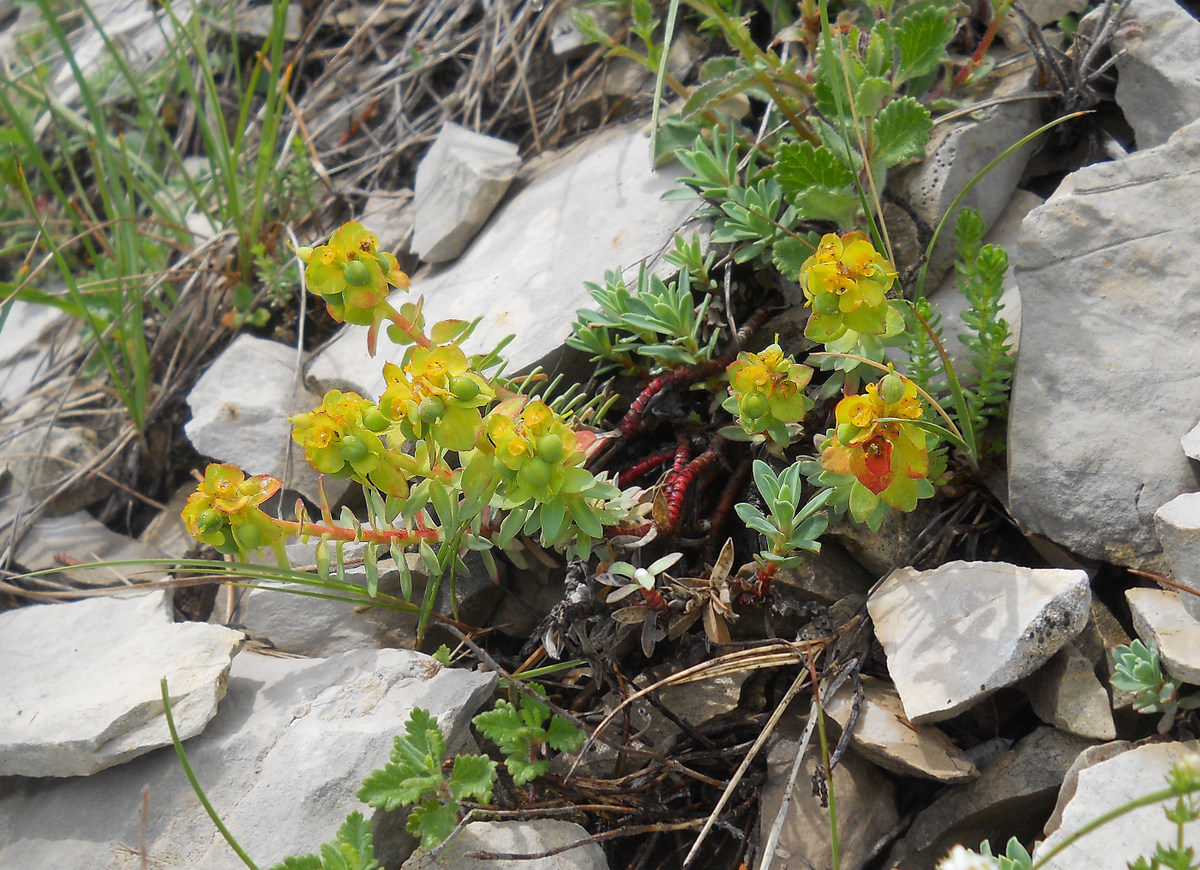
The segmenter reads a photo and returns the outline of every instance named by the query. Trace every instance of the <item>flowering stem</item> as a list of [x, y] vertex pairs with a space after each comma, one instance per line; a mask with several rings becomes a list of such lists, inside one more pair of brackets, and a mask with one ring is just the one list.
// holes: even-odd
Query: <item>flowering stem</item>
[[436, 528], [421, 528], [416, 530], [394, 529], [347, 528], [330, 523], [316, 523], [300, 521], [273, 520], [275, 524], [287, 534], [291, 536], [316, 536], [345, 541], [364, 541], [389, 546], [394, 542], [403, 546], [421, 541], [436, 542], [441, 540], [441, 530]]

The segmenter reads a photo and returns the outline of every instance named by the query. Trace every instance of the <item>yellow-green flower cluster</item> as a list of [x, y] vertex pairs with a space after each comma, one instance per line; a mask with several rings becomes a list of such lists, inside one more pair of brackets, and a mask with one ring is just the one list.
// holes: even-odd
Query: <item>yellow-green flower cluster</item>
[[379, 402], [379, 410], [390, 419], [398, 422], [405, 437], [415, 440], [431, 439], [444, 448], [459, 451], [472, 450], [483, 430], [482, 408], [495, 398], [495, 391], [485, 378], [469, 369], [467, 356], [457, 345], [413, 349], [409, 363], [402, 368], [390, 363], [386, 364], [383, 371], [387, 387]]
[[552, 501], [563, 495], [584, 492], [595, 485], [595, 476], [580, 466], [586, 457], [575, 432], [545, 403], [535, 400], [529, 402], [515, 419], [496, 411], [488, 417], [488, 436], [493, 446], [497, 472], [506, 485], [505, 499], [509, 505], [520, 505], [532, 500], [542, 504]]
[[785, 356], [777, 343], [758, 353], [743, 352], [726, 369], [730, 387], [730, 395], [723, 404], [724, 408], [737, 416], [742, 429], [748, 434], [767, 433], [774, 441], [784, 444], [788, 441], [786, 424], [799, 422], [813, 405], [804, 392], [812, 376], [812, 368], [795, 362], [790, 355]]
[[915, 382], [890, 372], [877, 384], [867, 384], [864, 394], [844, 397], [835, 409], [837, 427], [824, 442], [820, 464], [829, 472], [853, 475], [861, 486], [888, 505], [904, 511], [914, 510], [918, 499], [918, 481], [925, 479], [929, 471], [926, 432], [910, 421], [920, 420], [924, 413]]
[[395, 316], [395, 312], [388, 302], [389, 288], [408, 289], [409, 277], [399, 269], [398, 261], [392, 253], [378, 251], [378, 237], [356, 222], [348, 222], [334, 232], [327, 244], [311, 248], [299, 248], [296, 253], [306, 263], [305, 278], [308, 289], [325, 300], [329, 314], [335, 321], [370, 326], [368, 348], [373, 356], [377, 331], [383, 321]]
[[191, 494], [181, 514], [189, 534], [227, 554], [238, 556], [265, 546], [274, 546], [282, 540], [284, 533], [274, 520], [260, 509], [259, 505], [277, 492], [281, 485], [280, 481], [265, 474], [247, 478], [240, 469], [230, 464], [210, 464], [196, 492]]
[[861, 231], [855, 231], [839, 237], [831, 233], [823, 236], [815, 253], [806, 260], [800, 269], [800, 284], [813, 311], [804, 333], [811, 340], [827, 343], [835, 340], [850, 330], [871, 335], [879, 335], [886, 331], [888, 304], [885, 296], [898, 276], [894, 266], [881, 255]]
[[370, 483], [389, 496], [404, 497], [408, 491], [406, 470], [410, 471], [411, 459], [398, 451], [388, 447], [380, 436], [392, 424], [375, 404], [355, 393], [332, 390], [326, 394], [321, 406], [310, 412], [298, 414], [288, 419], [293, 425], [292, 438], [304, 448], [306, 459], [319, 472], [339, 477], [350, 477], [360, 483]]

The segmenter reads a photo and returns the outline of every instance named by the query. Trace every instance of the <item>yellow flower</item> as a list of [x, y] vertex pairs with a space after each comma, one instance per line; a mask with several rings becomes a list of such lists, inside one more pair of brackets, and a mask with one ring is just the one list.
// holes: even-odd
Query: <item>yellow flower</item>
[[886, 294], [898, 276], [894, 266], [879, 254], [860, 230], [839, 237], [833, 233], [823, 236], [815, 253], [806, 260], [800, 269], [800, 283], [813, 312], [804, 334], [811, 339], [827, 343], [839, 337], [849, 329], [877, 336], [885, 331], [887, 310]]
[[795, 362], [790, 356], [785, 356], [779, 344], [774, 344], [759, 353], [742, 352], [727, 368], [731, 396], [722, 404], [724, 408], [737, 416], [742, 429], [748, 434], [766, 433], [775, 441], [785, 445], [788, 439], [786, 424], [800, 421], [813, 405], [803, 391], [812, 377], [812, 368]]

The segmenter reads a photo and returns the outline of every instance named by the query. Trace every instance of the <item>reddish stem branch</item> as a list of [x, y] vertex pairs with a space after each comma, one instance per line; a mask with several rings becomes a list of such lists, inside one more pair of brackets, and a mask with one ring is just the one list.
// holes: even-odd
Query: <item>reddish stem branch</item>
[[978, 46], [967, 63], [956, 73], [952, 83], [952, 88], [962, 87], [972, 72], [980, 66], [984, 55], [990, 47], [997, 33], [1000, 17], [993, 15]]
[[673, 449], [647, 456], [628, 469], [620, 473], [618, 477], [618, 487], [622, 489], [626, 488], [644, 474], [671, 461], [675, 454]]

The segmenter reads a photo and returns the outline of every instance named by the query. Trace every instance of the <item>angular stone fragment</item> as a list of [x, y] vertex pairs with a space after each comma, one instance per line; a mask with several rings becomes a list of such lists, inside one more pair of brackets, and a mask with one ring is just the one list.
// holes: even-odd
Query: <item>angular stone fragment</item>
[[1200, 461], [1200, 423], [1187, 432], [1181, 439], [1181, 445], [1186, 455], [1193, 460]]
[[[363, 650], [326, 659], [291, 659], [245, 652], [235, 659], [219, 714], [200, 735], [185, 742], [190, 763], [226, 824], [261, 868], [270, 867], [287, 856], [314, 852], [333, 837], [352, 809], [372, 813], [354, 797], [366, 774], [385, 765], [394, 740], [415, 706], [428, 710], [439, 720], [451, 753], [464, 750], [470, 717], [495, 685], [495, 675], [442, 667], [428, 657], [410, 650]], [[207, 870], [245, 870], [242, 861], [232, 852], [198, 802], [172, 750], [165, 749], [83, 779], [45, 781], [13, 778], [0, 793], [0, 849], [6, 866], [108, 870], [140, 867], [137, 846], [144, 832], [149, 867], [192, 867]], [[398, 867], [412, 850], [412, 841], [397, 842], [389, 832], [404, 820], [380, 814], [375, 856], [386, 867]], [[143, 810], [143, 787], [150, 790]]]
[[[1200, 743], [1194, 741], [1185, 743], [1158, 743], [1129, 748], [1112, 757], [1110, 746], [1099, 747], [1101, 760], [1088, 764], [1095, 749], [1082, 754], [1067, 776], [1051, 821], [1047, 824], [1045, 840], [1034, 857], [1056, 847], [1068, 836], [1099, 816], [1129, 801], [1164, 788], [1166, 775], [1183, 757], [1200, 749]], [[1052, 859], [1052, 866], [1059, 870], [1094, 870], [1099, 867], [1122, 866], [1140, 856], [1152, 856], [1157, 844], [1174, 845], [1178, 832], [1176, 826], [1165, 817], [1163, 803], [1137, 808], [1113, 822], [1102, 826], [1067, 846]], [[1194, 834], [1186, 834], [1186, 844], [1195, 846]]]
[[1200, 685], [1200, 624], [1185, 609], [1178, 592], [1149, 588], [1132, 588], [1126, 592], [1135, 631], [1144, 643], [1157, 642], [1163, 667], [1170, 676], [1192, 685]]
[[1040, 670], [1028, 679], [1024, 686], [1034, 711], [1042, 721], [1063, 731], [1092, 739], [1109, 740], [1115, 739], [1116, 735], [1109, 695], [1097, 677], [1092, 663], [1073, 644], [1068, 643]]
[[1119, 28], [1110, 48], [1117, 59], [1117, 76], [1116, 101], [1134, 132], [1138, 149], [1145, 150], [1163, 144], [1176, 131], [1200, 117], [1200, 58], [1195, 49], [1200, 42], [1200, 22], [1175, 0], [1130, 0], [1123, 18], [1134, 25]]
[[[863, 676], [863, 695], [850, 744], [866, 759], [892, 772], [950, 783], [968, 780], [978, 775], [976, 767], [937, 726], [928, 725], [918, 728], [907, 722], [899, 695], [894, 688], [879, 680]], [[842, 730], [850, 720], [854, 702], [854, 694], [851, 688], [844, 687], [826, 705], [825, 712]]]
[[910, 721], [918, 725], [948, 719], [1038, 669], [1068, 641], [1081, 631], [1087, 619], [1091, 598], [1087, 575], [1081, 571], [1026, 568], [999, 562], [951, 562], [924, 573], [907, 568], [894, 571], [867, 602], [878, 638], [886, 651], [889, 669]]
[[1200, 395], [1200, 295], [1196, 290], [1196, 263], [1200, 258], [1191, 218], [1198, 206], [1193, 179], [1200, 170], [1200, 126], [1199, 122], [1181, 130], [1165, 145], [1112, 162], [1090, 165], [1069, 175], [1054, 195], [1025, 219], [1016, 253], [1017, 277], [1021, 287], [1023, 324], [1009, 419], [1009, 486], [1012, 514], [1025, 528], [1085, 556], [1161, 573], [1165, 570], [1153, 524], [1154, 511], [1181, 493], [1195, 489], [1197, 477], [1179, 448], [1179, 439], [1195, 425]]
[[476, 133], [455, 123], [446, 123], [419, 165], [416, 175], [414, 196], [415, 222], [412, 250], [424, 261], [434, 263], [452, 260], [460, 255], [486, 221], [504, 194], [520, 166], [517, 144]]
[[238, 337], [204, 373], [186, 398], [193, 415], [185, 426], [185, 432], [198, 453], [217, 461], [235, 464], [249, 475], [269, 474], [284, 481], [286, 486], [316, 498], [318, 474], [306, 462], [302, 448], [292, 442], [289, 415], [311, 410], [321, 403], [321, 397], [309, 391], [297, 374], [297, 354], [294, 348], [245, 334]]
[[154, 558], [165, 555], [157, 549], [113, 531], [84, 510], [64, 516], [42, 517], [36, 520], [17, 546], [17, 561], [29, 571], [58, 569], [57, 577], [66, 578], [79, 587], [113, 586], [126, 583], [135, 575], [141, 580], [157, 579], [166, 573], [138, 565], [113, 565], [95, 568], [81, 567], [87, 563]]
[[1200, 620], [1200, 493], [1183, 493], [1157, 509], [1154, 516], [1155, 526], [1161, 546], [1175, 582], [1194, 590], [1196, 594], [1179, 593], [1185, 610], [1195, 619]]
[[242, 633], [218, 626], [173, 622], [169, 592], [96, 598], [63, 605], [34, 605], [0, 614], [0, 708], [8, 712], [0, 720], [0, 775], [67, 777], [91, 774], [171, 743], [161, 701], [160, 679], [168, 678], [174, 718], [182, 740], [200, 733], [217, 712], [217, 703], [224, 697], [230, 661], [242, 645]]
[[885, 866], [909, 870], [929, 870], [958, 842], [975, 849], [984, 838], [1001, 850], [1009, 837], [1015, 836], [1023, 842], [1030, 842], [1038, 835], [1051, 811], [1065, 775], [1078, 755], [1093, 743], [1082, 738], [1043, 727], [1037, 729], [983, 769], [980, 776], [969, 783], [949, 787], [916, 818], [903, 839], [894, 846]]
[[433, 857], [420, 849], [403, 865], [402, 870], [608, 870], [609, 866], [599, 843], [591, 842], [557, 854], [532, 860], [506, 859], [495, 860], [464, 857], [468, 852], [484, 852], [526, 855], [535, 855], [587, 839], [589, 835], [585, 829], [572, 822], [544, 819], [529, 821], [472, 822], [462, 830], [439, 856]]
[[[468, 352], [486, 352], [511, 333], [516, 339], [503, 351], [513, 373], [539, 363], [555, 369], [578, 309], [593, 306], [583, 282], [603, 282], [605, 273], [655, 258], [696, 209], [696, 201], [663, 201], [662, 194], [675, 187], [679, 167], [671, 164], [656, 171], [651, 166], [648, 140], [639, 129], [623, 127], [600, 134], [553, 160], [498, 212], [487, 229], [459, 259], [445, 269], [415, 275], [410, 293], [392, 295], [393, 306], [423, 295], [426, 324], [449, 318], [483, 318], [466, 347]], [[383, 389], [382, 362], [393, 350], [382, 338], [380, 358], [371, 359], [366, 352], [365, 327], [348, 327], [312, 361], [308, 379], [327, 387], [349, 388], [375, 399]]]

